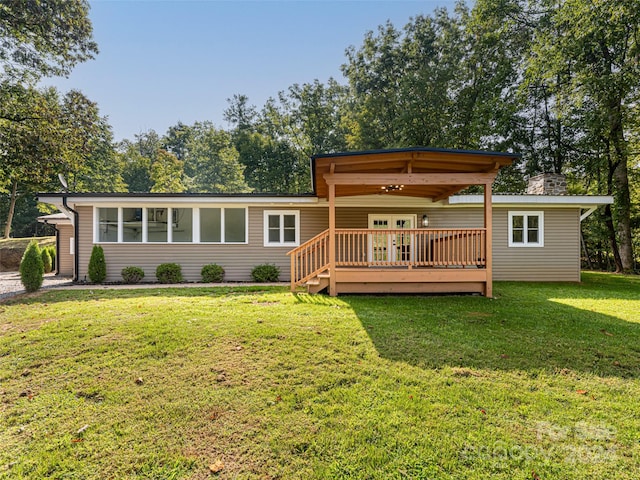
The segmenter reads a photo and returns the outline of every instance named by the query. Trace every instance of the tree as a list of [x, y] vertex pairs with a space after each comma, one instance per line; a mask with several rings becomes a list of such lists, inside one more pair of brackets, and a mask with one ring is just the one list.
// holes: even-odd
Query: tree
[[183, 183], [182, 179], [184, 171], [184, 163], [179, 160], [172, 154], [164, 150], [158, 150], [156, 161], [151, 166], [151, 179], [154, 183], [151, 189], [151, 193], [179, 193], [184, 192], [186, 188]]
[[615, 196], [615, 205], [612, 211], [613, 219], [610, 230], [610, 240], [617, 259], [617, 271], [631, 272], [634, 267], [634, 260], [631, 227], [631, 197], [629, 182], [629, 150], [626, 136], [631, 129], [630, 110], [640, 90], [640, 71], [638, 38], [640, 33], [640, 5], [637, 0], [603, 0], [596, 2], [585, 0], [567, 0], [560, 3], [550, 0], [540, 0], [539, 5], [544, 13], [538, 25], [529, 66], [529, 72], [553, 85], [562, 101], [554, 106], [560, 114], [568, 108], [582, 111], [580, 121], [592, 147], [597, 147], [592, 152], [607, 163], [607, 192]]
[[244, 168], [239, 161], [239, 155], [232, 142], [231, 135], [223, 130], [218, 130], [209, 122], [198, 122], [193, 127], [193, 134], [188, 146], [189, 153], [185, 164], [195, 172], [192, 182], [191, 190], [195, 192], [220, 193], [245, 193], [251, 191], [250, 187], [246, 184], [243, 173]]
[[53, 89], [38, 90], [14, 85], [11, 95], [5, 96], [5, 101], [0, 104], [0, 110], [14, 118], [23, 114], [22, 121], [6, 120], [0, 119], [0, 179], [0, 192], [9, 193], [9, 207], [5, 224], [4, 237], [9, 238], [16, 201], [20, 194], [48, 182], [51, 177], [60, 167], [60, 161], [63, 151], [64, 137], [60, 121], [60, 106], [57, 91]]
[[89, 5], [85, 0], [49, 0], [45, 2], [29, 0], [4, 0], [0, 6], [0, 60], [2, 66], [1, 80], [23, 81], [28, 80], [33, 81], [45, 76], [67, 75], [76, 64], [90, 59], [98, 52], [97, 45], [92, 39], [92, 26], [88, 16]]
[[122, 177], [123, 164], [116, 155], [111, 128], [106, 119], [100, 116], [97, 104], [91, 101], [78, 91], [73, 90], [64, 95], [61, 105], [61, 128], [63, 129], [65, 141], [63, 145], [65, 159], [63, 172], [71, 191], [116, 192], [126, 191], [126, 186]]
[[63, 164], [69, 160], [65, 155], [65, 143], [71, 131], [64, 132], [62, 120], [62, 110], [57, 93], [54, 89], [37, 90], [34, 86], [42, 77], [56, 75], [68, 75], [74, 66], [93, 57], [97, 52], [97, 45], [92, 39], [92, 28], [88, 15], [88, 3], [84, 0], [53, 0], [45, 1], [4, 0], [0, 5], [0, 160], [0, 193], [10, 192], [7, 219], [4, 230], [4, 236], [10, 235], [16, 200], [19, 195], [47, 182], [53, 173], [60, 172]]
[[[167, 132], [160, 141], [161, 148], [172, 154], [179, 160], [184, 162], [188, 153], [188, 144], [191, 137], [191, 128], [179, 121], [177, 125], [169, 127]], [[185, 172], [188, 176], [192, 176], [194, 172]]]
[[32, 240], [29, 244], [23, 255], [20, 265], [20, 269], [21, 281], [27, 292], [32, 292], [36, 291], [43, 285], [44, 265], [41, 254], [41, 251], [36, 241]]
[[21, 195], [48, 188], [57, 188], [56, 173], [66, 174], [71, 189], [75, 191], [123, 191], [124, 185], [120, 172], [122, 167], [117, 161], [112, 143], [111, 130], [105, 119], [101, 118], [96, 105], [77, 91], [71, 91], [61, 99], [57, 91], [52, 88], [41, 90], [15, 85], [0, 104], [0, 112], [5, 112], [12, 120], [0, 119], [0, 175], [0, 193], [9, 193], [9, 204], [3, 236], [8, 237], [11, 231], [16, 202]]
[[120, 160], [123, 166], [123, 179], [127, 186], [129, 192], [150, 192], [155, 182], [151, 179], [151, 166], [157, 160], [158, 152], [162, 147], [163, 143], [157, 133], [153, 130], [152, 130], [135, 135], [133, 141], [125, 140], [119, 144], [118, 148]]
[[104, 252], [102, 246], [98, 245], [94, 245], [91, 254], [88, 266], [88, 274], [90, 279], [92, 283], [100, 284], [106, 279], [107, 271], [106, 262]]

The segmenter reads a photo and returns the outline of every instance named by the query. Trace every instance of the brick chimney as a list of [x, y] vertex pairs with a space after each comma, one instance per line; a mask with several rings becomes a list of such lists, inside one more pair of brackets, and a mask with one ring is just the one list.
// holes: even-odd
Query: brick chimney
[[564, 174], [544, 173], [533, 177], [530, 177], [528, 181], [527, 194], [538, 195], [567, 195], [567, 189], [566, 178]]

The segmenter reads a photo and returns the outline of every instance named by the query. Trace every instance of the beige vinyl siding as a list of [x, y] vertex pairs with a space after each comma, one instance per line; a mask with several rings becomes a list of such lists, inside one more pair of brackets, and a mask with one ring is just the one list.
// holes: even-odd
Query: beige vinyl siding
[[[493, 280], [533, 281], [580, 281], [579, 208], [515, 208], [499, 207], [493, 206]], [[428, 215], [431, 228], [483, 228], [483, 208], [476, 207], [407, 209], [397, 208], [353, 208], [345, 207], [336, 209], [336, 220], [337, 228], [367, 228], [368, 214], [372, 213], [385, 214], [415, 214], [419, 225], [424, 212]], [[508, 214], [509, 210], [528, 211], [544, 210], [544, 247], [508, 247]]]
[[59, 233], [58, 236], [58, 255], [56, 259], [57, 265], [57, 270], [60, 275], [69, 276], [73, 276], [74, 262], [74, 257], [71, 253], [71, 239], [73, 236], [74, 227], [71, 225], [58, 224], [57, 227]]
[[[177, 244], [148, 243], [144, 244], [103, 244], [107, 265], [108, 281], [121, 281], [120, 271], [123, 267], [134, 265], [144, 268], [146, 281], [155, 281], [155, 267], [162, 262], [174, 262], [182, 265], [184, 277], [188, 281], [200, 281], [200, 268], [207, 263], [218, 263], [226, 269], [225, 281], [250, 281], [250, 270], [256, 265], [264, 263], [276, 264], [281, 270], [281, 281], [288, 281], [290, 277], [290, 265], [287, 253], [292, 247], [264, 247], [263, 210], [300, 210], [301, 244], [328, 228], [328, 209], [324, 207], [249, 207], [249, 243], [245, 245]], [[493, 280], [546, 281], [580, 281], [579, 218], [579, 208], [549, 208], [544, 210], [544, 247], [508, 247], [508, 210], [535, 211], [542, 208], [533, 209], [498, 207], [494, 205], [493, 214], [494, 243], [493, 247], [494, 265]], [[426, 206], [425, 208], [395, 208], [338, 207], [336, 211], [336, 228], [368, 228], [368, 214], [394, 215], [415, 214], [419, 226], [423, 214], [428, 213], [431, 228], [481, 228], [483, 224], [483, 209], [476, 207], [447, 208]], [[80, 221], [79, 257], [81, 281], [86, 279], [88, 263], [93, 243], [93, 207], [79, 207]]]
[[[544, 209], [544, 247], [508, 247], [508, 216], [509, 208], [494, 208], [493, 217], [494, 230], [493, 235], [493, 249], [494, 259], [493, 280], [541, 281], [580, 281], [580, 252], [579, 233], [580, 229], [579, 208], [556, 208]], [[512, 208], [511, 210], [526, 211], [539, 211], [539, 208], [535, 209]]]
[[[298, 209], [290, 206], [281, 208], [271, 207], [249, 207], [248, 236], [248, 244], [137, 243], [133, 244], [102, 243], [107, 267], [107, 281], [121, 281], [121, 269], [127, 266], [140, 266], [145, 272], [145, 281], [155, 281], [155, 268], [162, 263], [169, 262], [181, 264], [185, 281], [197, 282], [201, 280], [200, 272], [203, 265], [217, 263], [225, 269], [225, 281], [251, 281], [250, 273], [254, 266], [265, 263], [277, 264], [281, 271], [280, 281], [288, 281], [290, 277], [290, 261], [286, 253], [293, 247], [265, 247], [263, 235], [263, 210], [300, 210], [300, 241], [304, 242], [328, 227], [327, 208], [303, 207]], [[93, 244], [93, 216], [91, 207], [81, 207], [78, 209], [81, 219], [80, 281], [87, 277], [88, 264]]]

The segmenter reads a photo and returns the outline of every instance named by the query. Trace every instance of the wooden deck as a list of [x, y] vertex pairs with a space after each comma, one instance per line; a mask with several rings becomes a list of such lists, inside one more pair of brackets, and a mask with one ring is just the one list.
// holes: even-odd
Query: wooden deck
[[420, 293], [469, 292], [486, 293], [487, 272], [486, 265], [487, 242], [485, 228], [469, 228], [449, 229], [335, 229], [335, 269], [330, 269], [329, 252], [330, 234], [328, 229], [290, 252], [291, 262], [291, 290], [304, 286], [312, 293], [319, 292], [330, 286], [332, 279], [335, 284], [335, 294], [346, 293]]

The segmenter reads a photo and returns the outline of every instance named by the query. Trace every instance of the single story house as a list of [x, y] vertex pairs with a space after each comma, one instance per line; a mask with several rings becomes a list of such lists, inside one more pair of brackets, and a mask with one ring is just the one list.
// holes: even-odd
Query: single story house
[[[493, 195], [491, 186], [500, 168], [518, 158], [517, 154], [428, 148], [401, 149], [317, 155], [312, 158], [313, 194], [297, 195], [235, 194], [69, 193], [40, 193], [39, 201], [57, 206], [61, 214], [40, 218], [55, 225], [58, 233], [59, 274], [72, 274], [77, 281], [87, 281], [89, 259], [93, 245], [103, 246], [107, 267], [107, 281], [119, 281], [123, 266], [143, 267], [146, 279], [153, 280], [156, 266], [167, 261], [181, 264], [186, 281], [199, 281], [201, 267], [214, 262], [224, 267], [226, 281], [249, 281], [252, 268], [265, 262], [279, 266], [282, 279], [290, 281], [293, 289], [305, 285], [311, 293], [327, 289], [329, 294], [368, 292], [476, 292], [492, 297], [492, 280], [580, 281], [580, 223], [599, 206], [614, 202], [611, 196], [568, 196], [561, 180], [554, 175], [535, 177], [528, 194]], [[483, 186], [482, 195], [462, 195], [457, 193], [472, 185]]]

